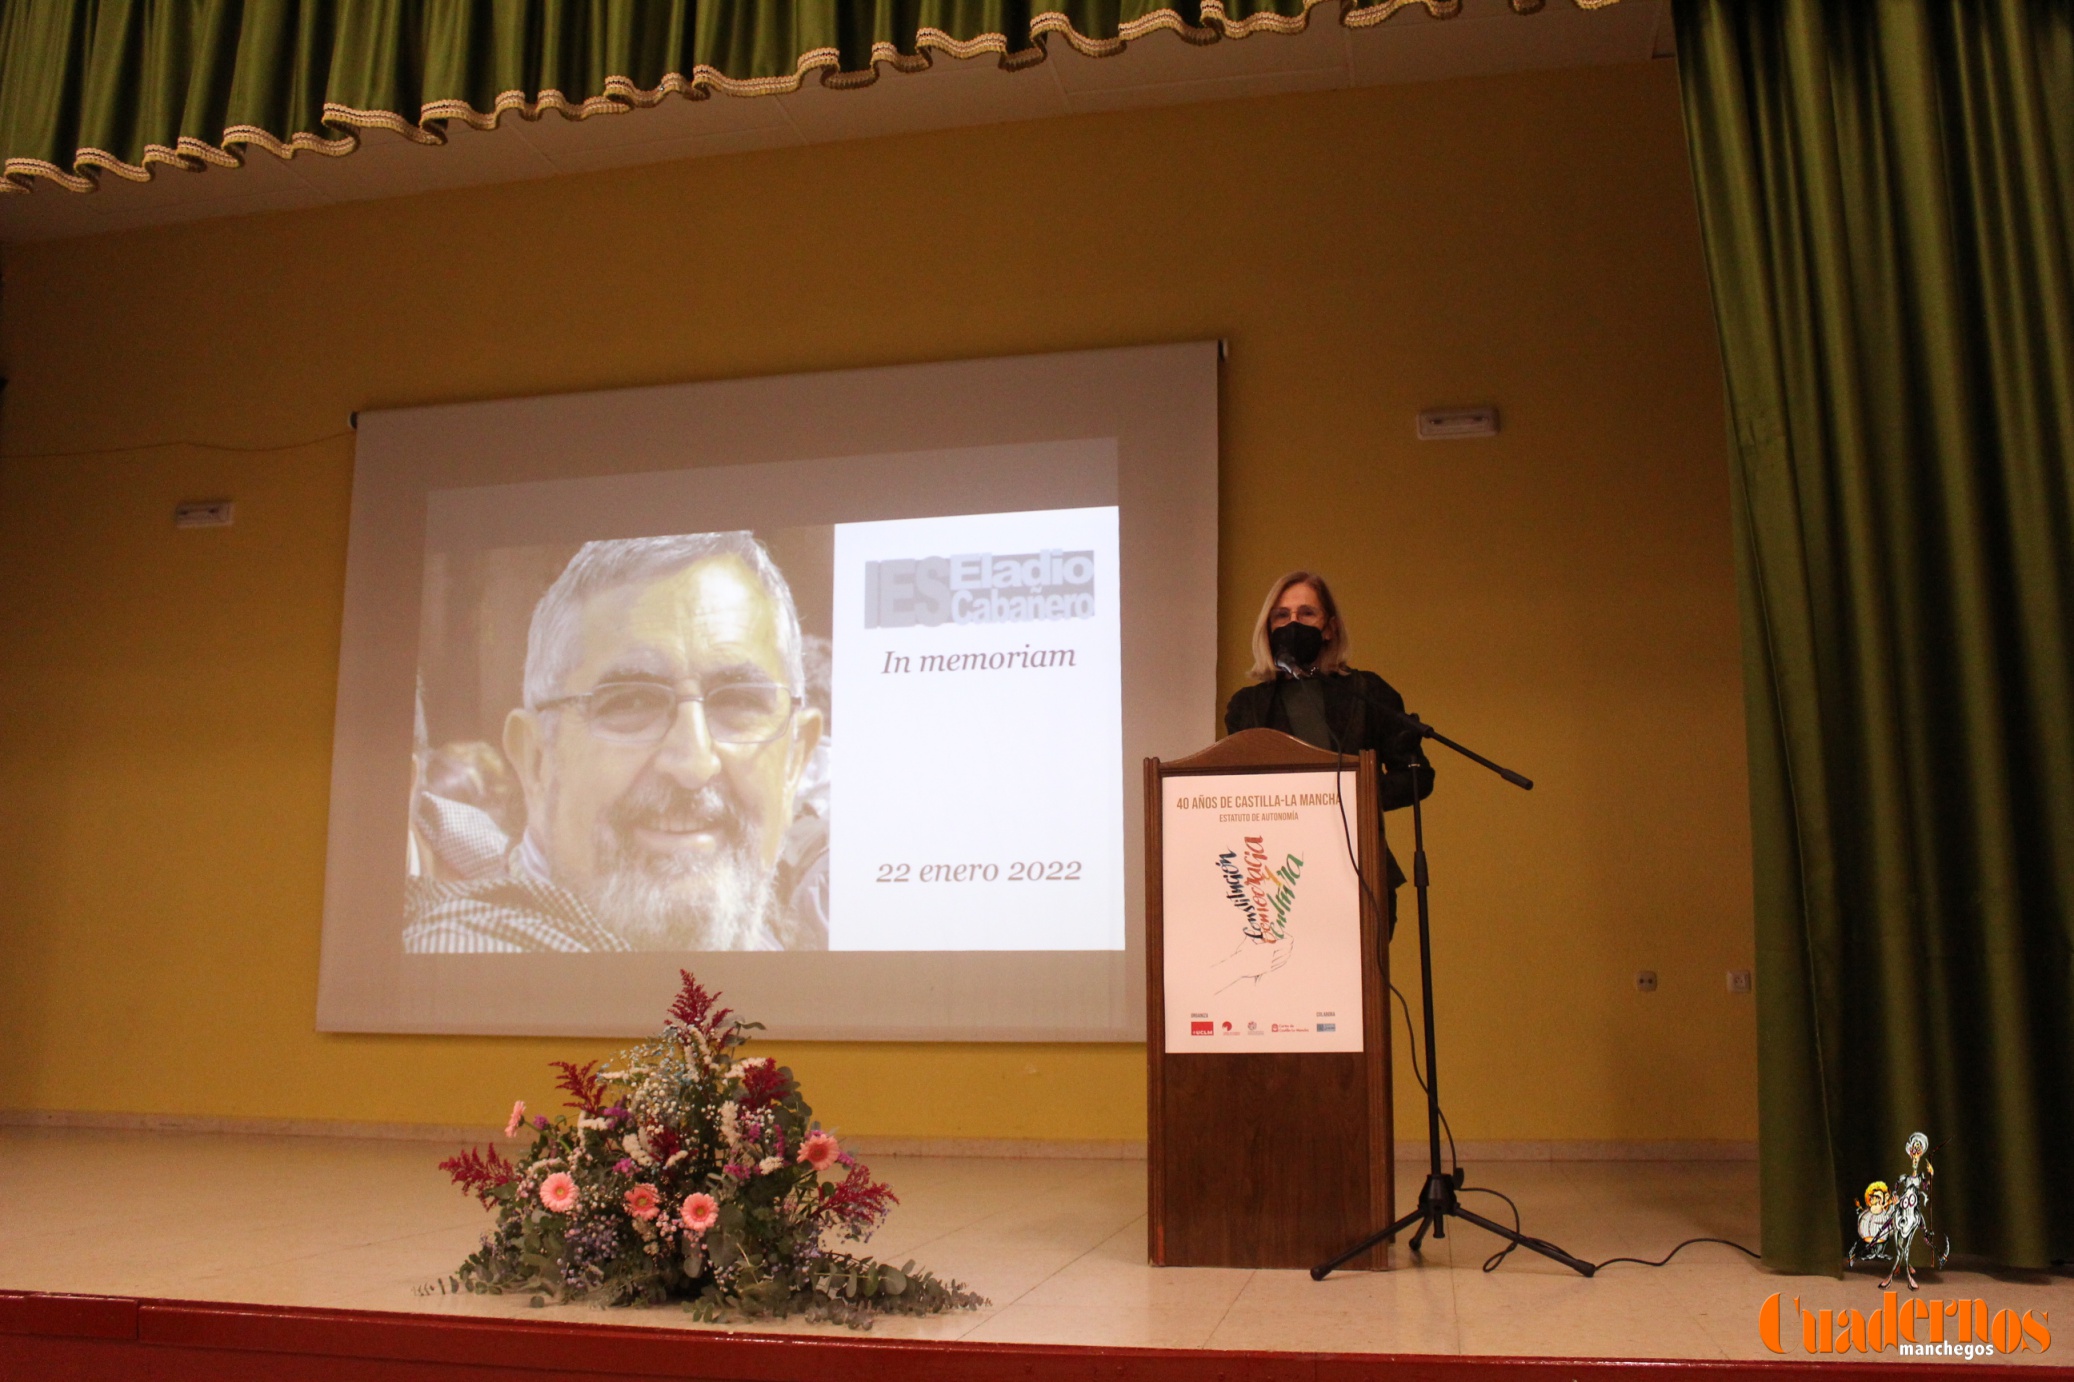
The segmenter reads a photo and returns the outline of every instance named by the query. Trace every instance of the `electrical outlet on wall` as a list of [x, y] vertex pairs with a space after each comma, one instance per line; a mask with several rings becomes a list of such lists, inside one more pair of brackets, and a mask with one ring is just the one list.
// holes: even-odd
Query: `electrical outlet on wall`
[[1732, 969], [1727, 972], [1726, 979], [1727, 990], [1732, 993], [1741, 994], [1751, 993], [1753, 986], [1753, 975], [1750, 969]]
[[1639, 992], [1652, 993], [1658, 989], [1658, 976], [1655, 970], [1639, 970], [1635, 976], [1635, 986]]

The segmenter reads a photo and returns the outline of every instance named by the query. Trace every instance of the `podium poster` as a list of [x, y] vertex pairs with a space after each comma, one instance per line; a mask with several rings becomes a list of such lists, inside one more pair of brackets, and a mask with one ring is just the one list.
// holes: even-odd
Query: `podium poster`
[[[1168, 776], [1162, 779], [1165, 1051], [1174, 1055], [1364, 1051], [1360, 883], [1348, 850], [1358, 828], [1355, 773], [1323, 771]], [[1334, 790], [1335, 776], [1345, 797], [1345, 816]]]

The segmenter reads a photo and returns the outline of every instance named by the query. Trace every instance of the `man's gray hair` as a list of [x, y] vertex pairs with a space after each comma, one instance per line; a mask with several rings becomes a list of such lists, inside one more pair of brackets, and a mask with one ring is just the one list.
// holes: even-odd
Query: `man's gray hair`
[[656, 581], [702, 560], [734, 556], [746, 565], [775, 604], [779, 654], [789, 683], [796, 691], [804, 681], [801, 632], [795, 602], [784, 576], [761, 544], [748, 530], [588, 542], [581, 548], [537, 604], [531, 620], [524, 672], [524, 701], [531, 711], [563, 695], [566, 682], [580, 658], [581, 612], [586, 601], [597, 594], [631, 584]]

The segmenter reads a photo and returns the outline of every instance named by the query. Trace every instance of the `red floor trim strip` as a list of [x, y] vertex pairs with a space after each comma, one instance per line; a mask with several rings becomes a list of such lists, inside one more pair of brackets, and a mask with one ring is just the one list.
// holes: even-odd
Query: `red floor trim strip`
[[[749, 1334], [627, 1326], [0, 1291], [0, 1382], [302, 1382], [556, 1382], [560, 1379], [668, 1379], [678, 1382], [1126, 1382], [1658, 1382], [1779, 1382], [1815, 1373], [1840, 1382], [1870, 1382], [1896, 1373], [1894, 1362], [1597, 1360], [1098, 1348]], [[2007, 1365], [1901, 1363], [1911, 1378], [1940, 1382], [2017, 1372]], [[2022, 1368], [2029, 1378], [2074, 1377], [2074, 1368]]]

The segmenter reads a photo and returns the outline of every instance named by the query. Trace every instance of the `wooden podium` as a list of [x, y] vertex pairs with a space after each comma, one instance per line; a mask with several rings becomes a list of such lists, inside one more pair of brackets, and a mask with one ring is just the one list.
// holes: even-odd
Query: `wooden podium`
[[[1341, 757], [1272, 730], [1247, 730], [1181, 760], [1145, 759], [1149, 1146], [1149, 1259], [1153, 1265], [1304, 1268], [1323, 1262], [1395, 1217], [1386, 941], [1374, 908], [1386, 899], [1376, 755]], [[1351, 784], [1342, 826], [1335, 780]], [[1347, 852], [1347, 827], [1358, 855], [1360, 888]], [[1380, 1266], [1379, 1252], [1350, 1265]]]

